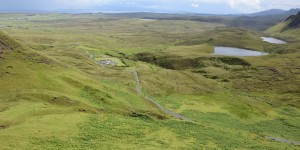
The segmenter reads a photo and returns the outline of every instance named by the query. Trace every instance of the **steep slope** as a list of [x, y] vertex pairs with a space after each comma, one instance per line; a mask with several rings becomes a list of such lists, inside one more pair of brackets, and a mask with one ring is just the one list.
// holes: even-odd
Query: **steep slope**
[[16, 50], [19, 46], [20, 48], [20, 44], [18, 43], [14, 40], [10, 38], [6, 35], [4, 33], [0, 32], [0, 55], [1, 57], [1, 54], [4, 54], [9, 52], [10, 51]]
[[[1, 49], [0, 70], [0, 136], [1, 149], [24, 147], [30, 146], [31, 139], [40, 139], [52, 137], [59, 137], [64, 138], [78, 134], [78, 123], [84, 121], [91, 116], [102, 116], [105, 114], [111, 114], [143, 116], [150, 118], [165, 118], [156, 108], [142, 98], [133, 90], [126, 88], [121, 85], [117, 87], [108, 81], [100, 80], [83, 72], [40, 53], [24, 47], [13, 39], [0, 32], [0, 45]], [[20, 141], [12, 145], [14, 140]]]
[[299, 11], [297, 15], [292, 15], [285, 20], [286, 23], [287, 21], [287, 27], [284, 29], [287, 29], [296, 28], [300, 26], [300, 13]]
[[300, 11], [298, 14], [289, 16], [288, 18], [281, 22], [273, 26], [266, 30], [266, 33], [272, 36], [278, 37], [286, 40], [292, 42], [296, 42], [300, 40], [300, 20]]

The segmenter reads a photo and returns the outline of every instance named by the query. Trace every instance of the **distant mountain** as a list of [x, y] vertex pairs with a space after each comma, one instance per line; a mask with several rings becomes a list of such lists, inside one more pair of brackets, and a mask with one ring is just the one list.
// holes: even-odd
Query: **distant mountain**
[[238, 27], [250, 29], [254, 30], [258, 30], [262, 31], [268, 29], [268, 28], [277, 24], [281, 22], [290, 16], [296, 14], [300, 11], [300, 9], [296, 8], [298, 9], [291, 9], [286, 11], [277, 9], [274, 9], [256, 13], [252, 14], [248, 14], [237, 17], [232, 21], [228, 23], [229, 26], [234, 27]]
[[275, 25], [281, 22], [290, 16], [294, 14], [297, 14], [300, 10], [300, 9], [292, 9], [287, 11], [278, 9], [273, 9], [271, 10], [265, 11], [252, 14], [238, 15], [240, 14], [230, 15], [218, 15], [190, 13], [180, 14], [157, 13], [145, 12], [123, 13], [106, 13], [104, 14], [112, 17], [129, 18], [153, 19], [162, 20], [184, 20], [204, 22], [208, 22], [219, 23], [227, 25], [229, 27], [244, 28], [252, 30], [264, 31], [270, 27]]
[[268, 10], [255, 13], [243, 15], [246, 16], [253, 16], [251, 17], [259, 16], [263, 16], [278, 15], [288, 15], [288, 16], [296, 13], [300, 11], [300, 9], [298, 8], [294, 9], [292, 9], [285, 11], [286, 10], [276, 9], [272, 9]]
[[286, 11], [279, 9], [272, 9], [268, 10], [255, 13], [245, 15], [248, 16], [260, 16], [273, 15], [285, 13]]

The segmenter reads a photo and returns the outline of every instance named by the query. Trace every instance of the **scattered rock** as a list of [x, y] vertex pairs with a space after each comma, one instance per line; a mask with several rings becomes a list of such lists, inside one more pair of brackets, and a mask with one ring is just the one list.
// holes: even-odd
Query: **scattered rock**
[[110, 60], [99, 60], [101, 61], [96, 61], [97, 64], [104, 66], [110, 66], [108, 65], [114, 66], [118, 64]]

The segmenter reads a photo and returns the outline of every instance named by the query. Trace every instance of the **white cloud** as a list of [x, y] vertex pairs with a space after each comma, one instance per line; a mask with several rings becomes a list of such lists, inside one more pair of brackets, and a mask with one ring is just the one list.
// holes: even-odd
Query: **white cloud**
[[[202, 4], [206, 4], [221, 5], [226, 6], [226, 5], [235, 10], [237, 10], [240, 12], [245, 12], [243, 13], [249, 12], [253, 12], [258, 11], [263, 9], [261, 6], [261, 2], [264, 1], [271, 1], [269, 0], [178, 0], [177, 3], [178, 1], [183, 2], [190, 2], [192, 7], [198, 7], [202, 5]], [[284, 0], [287, 1], [292, 1], [290, 0]], [[165, 0], [160, 0], [163, 1]]]
[[231, 8], [238, 10], [242, 12], [253, 12], [257, 11], [262, 10], [261, 4], [261, 0], [228, 0], [228, 3]]
[[192, 3], [191, 6], [197, 8], [201, 6], [197, 3]]

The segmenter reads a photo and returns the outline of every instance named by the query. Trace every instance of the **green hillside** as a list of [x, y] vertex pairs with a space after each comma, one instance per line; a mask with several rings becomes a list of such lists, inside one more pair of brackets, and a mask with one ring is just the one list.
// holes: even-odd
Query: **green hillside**
[[300, 34], [300, 30], [299, 26], [300, 22], [299, 17], [300, 19], [300, 13], [296, 14], [298, 15], [293, 15], [289, 17], [284, 21], [270, 28], [266, 31], [266, 33], [279, 37], [283, 38], [289, 41], [294, 42], [299, 41], [299, 39], [300, 39], [298, 35]]
[[[82, 122], [90, 117], [95, 115], [100, 117], [106, 114], [111, 114], [128, 115], [137, 114], [143, 116], [149, 116], [149, 118], [164, 118], [160, 112], [141, 97], [135, 93], [133, 84], [130, 88], [107, 81], [103, 79], [97, 78], [52, 58], [24, 47], [14, 40], [1, 32], [0, 42], [1, 40], [1, 53], [0, 72], [1, 76], [0, 85], [0, 95], [1, 103], [0, 108], [1, 112], [0, 116], [1, 135], [0, 140], [7, 142], [1, 144], [1, 149], [23, 147], [30, 148], [30, 141], [42, 138], [55, 138], [53, 137], [66, 138], [77, 134], [78, 123]], [[13, 142], [16, 140], [20, 142]]]

